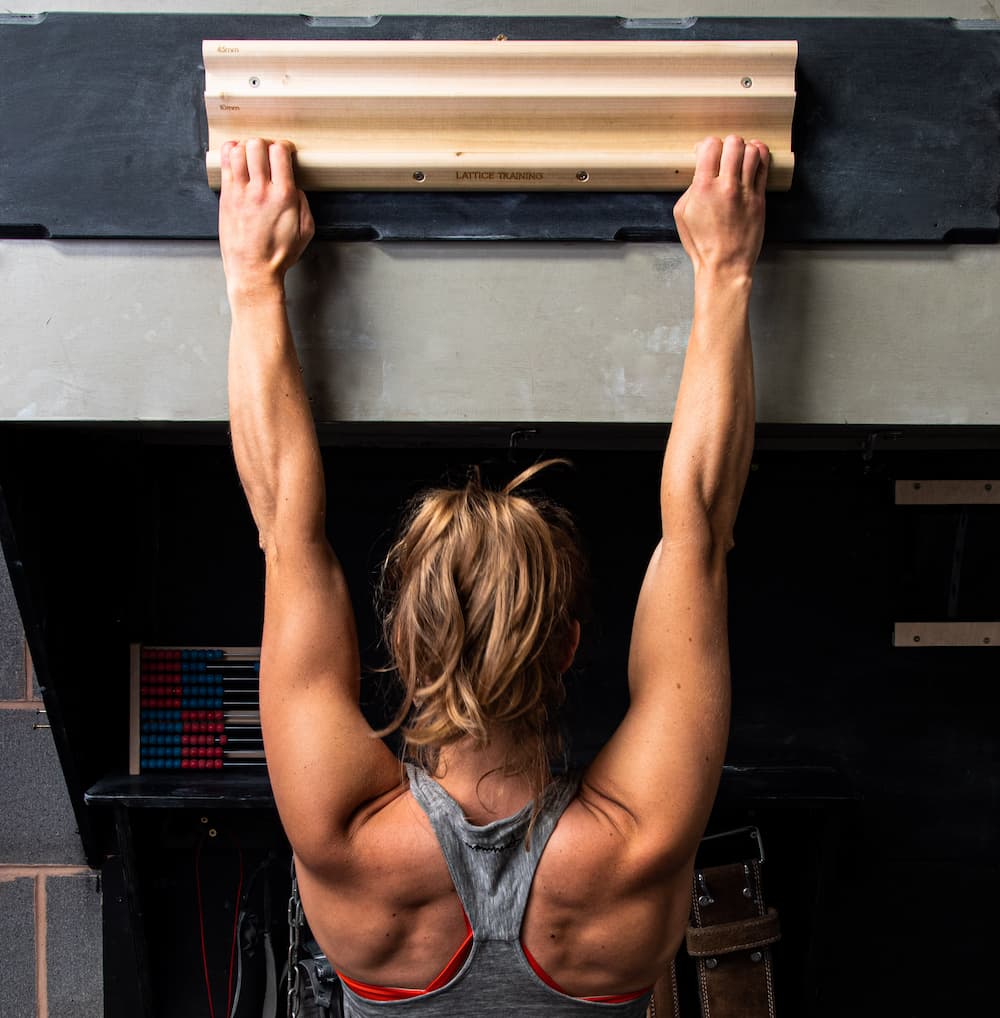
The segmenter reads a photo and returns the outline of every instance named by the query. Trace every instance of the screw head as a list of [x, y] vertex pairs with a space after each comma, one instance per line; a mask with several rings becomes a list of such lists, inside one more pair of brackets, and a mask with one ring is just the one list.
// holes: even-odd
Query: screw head
[[751, 78], [747, 76], [741, 79], [741, 83], [742, 87], [747, 88], [752, 87], [753, 82]]
[[711, 970], [716, 968], [718, 964], [718, 960], [714, 957], [710, 957], [705, 960], [705, 967]]
[[259, 86], [261, 82], [259, 77], [255, 76], [249, 77], [249, 82], [250, 86], [255, 88]]
[[418, 170], [413, 173], [413, 179], [418, 182], [421, 182], [425, 180], [425, 175], [422, 171]]
[[921, 639], [919, 635], [914, 635], [913, 638], [913, 642], [915, 643], [919, 643]]
[[755, 963], [759, 963], [762, 959], [762, 953], [759, 951], [753, 951], [750, 955], [750, 960]]
[[589, 179], [589, 174], [586, 170], [582, 170], [576, 173], [576, 178], [578, 181], [585, 182]]

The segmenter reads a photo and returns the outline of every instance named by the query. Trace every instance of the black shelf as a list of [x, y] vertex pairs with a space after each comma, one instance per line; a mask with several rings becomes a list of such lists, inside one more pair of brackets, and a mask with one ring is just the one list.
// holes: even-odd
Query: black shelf
[[111, 775], [99, 781], [86, 791], [84, 801], [89, 806], [107, 805], [149, 808], [273, 808], [274, 801], [269, 780], [264, 771], [258, 774], [232, 773], [194, 775], [185, 773], [162, 773], [136, 776], [124, 775]]
[[[162, 773], [139, 775], [111, 775], [97, 782], [85, 794], [84, 799], [87, 806], [120, 806], [136, 808], [274, 808], [274, 800], [267, 774], [226, 773], [195, 775], [180, 773]], [[837, 768], [811, 766], [761, 766], [727, 765], [724, 769], [717, 801], [721, 808], [738, 805], [744, 809], [786, 805], [798, 807], [854, 800], [857, 796], [845, 776]]]

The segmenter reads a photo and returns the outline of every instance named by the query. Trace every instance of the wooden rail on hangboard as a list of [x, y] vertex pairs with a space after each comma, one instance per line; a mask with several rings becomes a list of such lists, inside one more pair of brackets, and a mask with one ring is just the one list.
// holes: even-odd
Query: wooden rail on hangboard
[[207, 164], [210, 187], [220, 187], [220, 147], [226, 140], [253, 137], [290, 140], [295, 146], [297, 180], [306, 190], [562, 190], [659, 191], [684, 189], [693, 177], [695, 143], [705, 136], [734, 134], [765, 141], [773, 152], [769, 189], [788, 190], [792, 176], [791, 131], [797, 42], [577, 41], [280, 41], [210, 40], [203, 43], [209, 140]]

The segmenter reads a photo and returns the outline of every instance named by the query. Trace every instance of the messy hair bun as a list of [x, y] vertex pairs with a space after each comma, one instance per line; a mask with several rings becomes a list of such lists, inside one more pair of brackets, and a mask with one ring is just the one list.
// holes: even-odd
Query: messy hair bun
[[555, 715], [565, 696], [561, 673], [572, 653], [575, 620], [580, 617], [584, 567], [575, 526], [567, 511], [521, 487], [543, 469], [565, 460], [547, 460], [530, 467], [499, 491], [484, 487], [477, 468], [462, 488], [427, 490], [413, 500], [383, 567], [381, 587], [386, 644], [403, 689], [402, 707], [387, 732], [401, 727], [407, 754], [434, 773], [440, 749], [467, 736], [481, 748], [500, 730], [509, 735], [512, 749], [503, 773], [526, 775], [538, 801], [548, 779], [550, 757], [560, 747]]

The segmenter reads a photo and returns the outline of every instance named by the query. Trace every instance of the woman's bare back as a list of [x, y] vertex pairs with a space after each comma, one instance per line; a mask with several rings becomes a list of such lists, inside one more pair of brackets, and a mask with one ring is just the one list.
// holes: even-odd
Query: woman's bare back
[[[522, 928], [521, 942], [549, 976], [572, 997], [638, 992], [655, 982], [680, 943], [688, 906], [689, 873], [650, 875], [627, 831], [616, 830], [606, 811], [592, 807], [586, 788], [568, 805], [543, 851], [531, 890]], [[304, 907], [316, 939], [338, 970], [356, 980], [380, 986], [419, 988], [429, 985], [450, 960], [468, 932], [465, 917], [444, 857], [425, 814], [407, 789], [403, 788], [360, 826], [353, 839], [354, 866], [343, 879], [300, 877]], [[471, 822], [482, 825], [498, 818], [485, 814], [474, 798], [454, 796]]]

